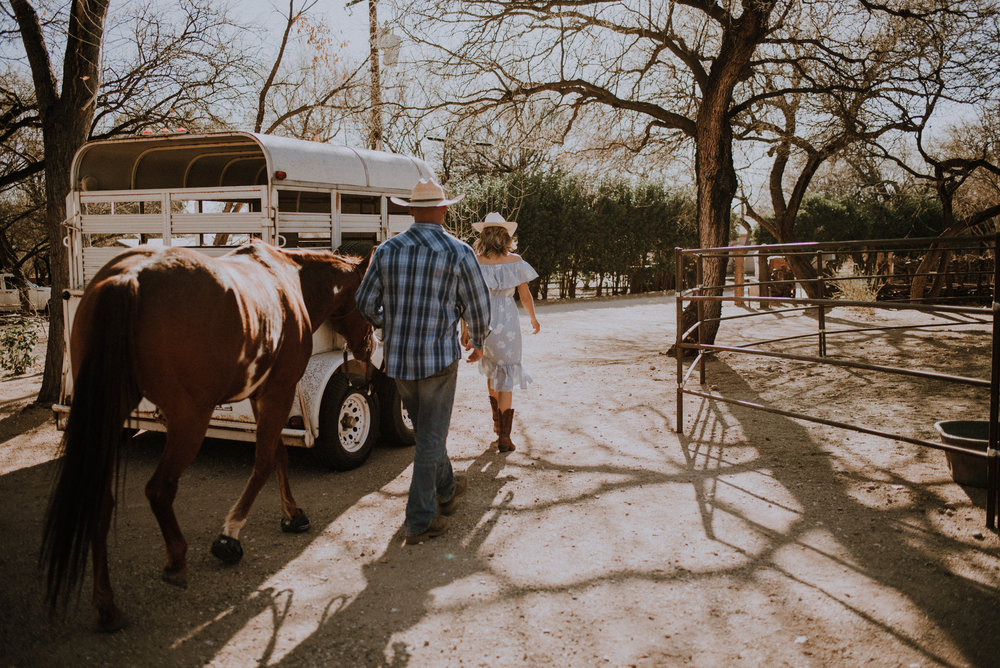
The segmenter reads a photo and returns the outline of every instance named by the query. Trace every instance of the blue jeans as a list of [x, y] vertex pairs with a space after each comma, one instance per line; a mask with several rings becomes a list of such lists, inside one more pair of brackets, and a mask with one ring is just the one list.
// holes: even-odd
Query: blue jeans
[[428, 377], [416, 380], [395, 380], [402, 401], [413, 423], [416, 441], [412, 476], [405, 516], [405, 528], [407, 535], [418, 535], [426, 531], [437, 511], [437, 499], [450, 500], [454, 494], [456, 482], [446, 447], [457, 381], [458, 359], [440, 371]]

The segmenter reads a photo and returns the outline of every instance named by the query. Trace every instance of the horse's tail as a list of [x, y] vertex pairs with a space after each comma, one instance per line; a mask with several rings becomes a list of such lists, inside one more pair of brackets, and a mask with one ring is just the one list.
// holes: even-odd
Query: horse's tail
[[82, 358], [74, 382], [71, 409], [61, 448], [62, 454], [45, 521], [40, 562], [45, 571], [47, 605], [54, 609], [79, 587], [87, 558], [88, 542], [100, 526], [103, 505], [112, 501], [107, 497], [113, 477], [117, 477], [118, 462], [124, 431], [124, 421], [139, 402], [141, 395], [133, 370], [133, 339], [138, 286], [133, 277], [105, 280], [99, 287], [88, 315], [89, 325]]

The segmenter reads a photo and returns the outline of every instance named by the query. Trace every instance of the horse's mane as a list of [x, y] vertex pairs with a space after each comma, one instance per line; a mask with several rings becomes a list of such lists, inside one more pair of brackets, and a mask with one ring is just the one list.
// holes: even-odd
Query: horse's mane
[[332, 261], [348, 271], [352, 270], [360, 264], [365, 258], [360, 256], [322, 249], [280, 249], [281, 252], [291, 257], [315, 258], [327, 261]]

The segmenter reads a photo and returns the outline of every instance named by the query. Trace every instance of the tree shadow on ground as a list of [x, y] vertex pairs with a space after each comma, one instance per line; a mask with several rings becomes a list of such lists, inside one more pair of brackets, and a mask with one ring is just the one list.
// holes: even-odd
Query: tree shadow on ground
[[[933, 516], [952, 505], [941, 493], [940, 481], [923, 482], [906, 479], [891, 467], [834, 467], [835, 456], [850, 455], [819, 443], [801, 423], [785, 417], [707, 400], [686, 400], [697, 408], [680, 440], [693, 481], [706, 535], [725, 543], [715, 532], [720, 514], [740, 517], [768, 537], [768, 547], [754, 554], [745, 571], [776, 570], [914, 650], [933, 663], [953, 665], [940, 651], [940, 634], [960, 649], [963, 659], [976, 666], [994, 663], [1000, 646], [993, 631], [1000, 619], [995, 603], [997, 551], [941, 534], [934, 526]], [[784, 531], [775, 531], [727, 499], [748, 493], [736, 482], [744, 472], [770, 476], [779, 487], [793, 494], [794, 503], [782, 502], [783, 510], [797, 516]], [[921, 637], [894, 625], [871, 604], [880, 592], [851, 592], [850, 581], [870, 581], [903, 597], [932, 623], [938, 633]], [[780, 554], [790, 546], [813, 553], [816, 559], [835, 563], [844, 574], [838, 581], [824, 582], [786, 568]], [[710, 359], [708, 382], [724, 388], [727, 397], [767, 404], [743, 378], [722, 360]], [[945, 555], [960, 555], [987, 585], [969, 576], [971, 571], [945, 559]], [[986, 494], [966, 487], [974, 506], [982, 508]], [[816, 534], [829, 534], [838, 548], [829, 548]], [[746, 459], [745, 446], [750, 444], [756, 454]], [[732, 450], [740, 450], [741, 457], [729, 456]], [[741, 434], [735, 442], [727, 435]]]
[[[0, 445], [14, 437], [27, 431], [33, 430], [43, 425], [52, 418], [51, 410], [39, 406], [27, 405], [0, 419]], [[17, 402], [8, 402], [0, 407], [0, 411], [7, 405]]]
[[[474, 574], [482, 569], [479, 557], [480, 548], [512, 499], [502, 491], [506, 481], [503, 472], [505, 459], [492, 452], [486, 452], [471, 462], [466, 471], [469, 481], [469, 488], [444, 535], [414, 546], [404, 546], [402, 530], [397, 532], [378, 559], [363, 567], [364, 590], [345, 604], [341, 596], [330, 600], [319, 626], [313, 633], [279, 661], [279, 665], [304, 665], [325, 657], [337, 665], [374, 665], [401, 666], [409, 664], [410, 652], [404, 643], [392, 641], [393, 635], [416, 624], [428, 614], [427, 604], [433, 590]], [[490, 504], [496, 497], [502, 497], [498, 503]], [[275, 636], [281, 630], [275, 626]]]

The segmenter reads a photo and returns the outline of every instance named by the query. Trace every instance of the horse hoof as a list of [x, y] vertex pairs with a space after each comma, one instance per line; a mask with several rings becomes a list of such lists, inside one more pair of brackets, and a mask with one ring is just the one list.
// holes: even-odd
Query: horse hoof
[[241, 544], [237, 539], [220, 534], [213, 542], [211, 549], [211, 553], [223, 562], [227, 564], [235, 564], [239, 562], [243, 555], [243, 550]]
[[99, 613], [96, 625], [96, 631], [103, 633], [110, 633], [118, 631], [124, 628], [128, 625], [128, 620], [125, 614], [116, 608], [112, 612], [106, 615]]
[[297, 513], [292, 519], [282, 518], [280, 523], [282, 531], [286, 533], [300, 533], [308, 531], [311, 523], [300, 508]]
[[[164, 570], [161, 575], [161, 579], [165, 582], [174, 586], [184, 589], [186, 589], [188, 585], [188, 581], [186, 575], [186, 571], [177, 571], [173, 572], [166, 570]], [[214, 552], [214, 545], [213, 547], [213, 554]]]

